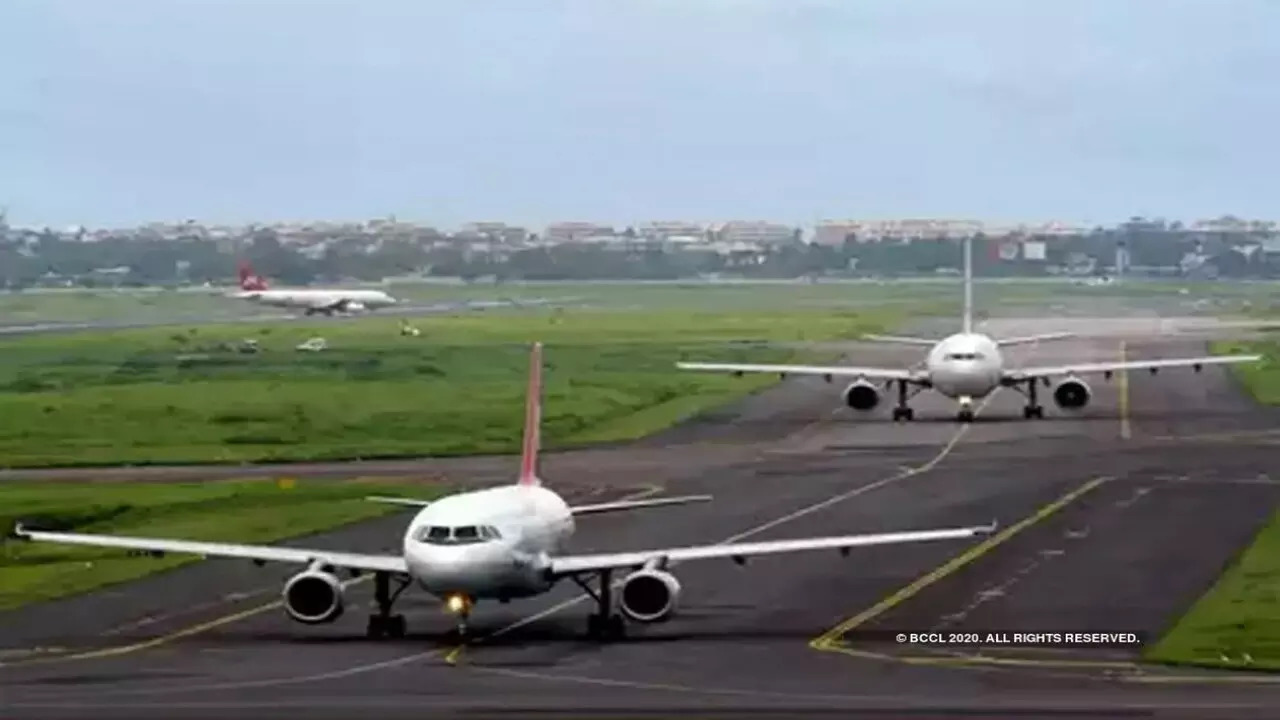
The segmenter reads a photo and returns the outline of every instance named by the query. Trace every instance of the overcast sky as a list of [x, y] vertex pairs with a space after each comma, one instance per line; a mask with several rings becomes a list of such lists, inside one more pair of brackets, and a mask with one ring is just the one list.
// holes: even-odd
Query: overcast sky
[[0, 0], [0, 200], [14, 224], [116, 226], [152, 220], [360, 219], [388, 214], [450, 226], [479, 218], [539, 224], [558, 219], [604, 220], [767, 218], [806, 224], [820, 218], [951, 217], [1109, 222], [1139, 213], [1185, 219], [1225, 213], [1274, 218], [1280, 109], [1280, 3], [1246, 0]]

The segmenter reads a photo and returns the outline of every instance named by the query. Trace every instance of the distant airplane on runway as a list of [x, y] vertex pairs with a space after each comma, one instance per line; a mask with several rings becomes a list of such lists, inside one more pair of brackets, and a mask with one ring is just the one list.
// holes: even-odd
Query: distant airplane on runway
[[235, 293], [233, 297], [272, 306], [304, 310], [307, 316], [321, 313], [330, 316], [336, 313], [355, 313], [395, 305], [398, 301], [383, 291], [356, 289], [269, 289], [266, 280], [255, 274], [249, 262], [241, 262], [238, 269], [241, 292]]
[[[846, 554], [853, 547], [949, 539], [962, 539], [992, 532], [996, 525], [975, 527], [664, 548], [638, 551], [574, 555], [562, 554], [575, 530], [574, 517], [710, 500], [710, 496], [688, 496], [570, 506], [556, 493], [543, 485], [537, 474], [541, 409], [541, 343], [532, 347], [520, 474], [515, 484], [452, 495], [431, 503], [417, 499], [373, 497], [369, 500], [422, 507], [406, 529], [401, 553], [393, 555], [362, 554], [314, 549], [36, 531], [17, 524], [13, 533], [22, 540], [121, 548], [160, 554], [170, 552], [305, 565], [306, 569], [290, 578], [283, 587], [283, 604], [288, 615], [301, 624], [330, 623], [344, 613], [345, 601], [338, 570], [374, 573], [376, 612], [368, 619], [367, 634], [372, 637], [405, 635], [404, 616], [390, 614], [394, 601], [414, 582], [439, 599], [458, 619], [460, 633], [465, 633], [465, 622], [477, 599], [496, 599], [501, 602], [543, 594], [563, 579], [573, 580], [599, 607], [588, 619], [587, 630], [592, 637], [613, 639], [625, 634], [624, 617], [639, 623], [661, 622], [673, 616], [682, 587], [669, 567], [671, 563], [727, 557], [743, 565], [750, 556], [830, 549]], [[617, 603], [622, 614], [613, 613], [612, 573], [624, 571]], [[594, 591], [587, 581], [594, 575], [598, 582]]]
[[886, 389], [897, 383], [898, 401], [893, 411], [893, 420], [912, 420], [915, 416], [907, 400], [925, 389], [932, 389], [959, 402], [957, 420], [970, 423], [975, 417], [974, 403], [1002, 387], [1012, 388], [1026, 395], [1028, 402], [1023, 411], [1024, 418], [1043, 418], [1043, 407], [1038, 404], [1037, 384], [1050, 385], [1050, 378], [1065, 376], [1053, 391], [1054, 403], [1063, 410], [1080, 410], [1088, 404], [1092, 395], [1090, 387], [1079, 375], [1102, 373], [1108, 380], [1115, 371], [1146, 369], [1154, 374], [1161, 368], [1190, 366], [1199, 372], [1204, 365], [1252, 362], [1262, 359], [1260, 355], [1238, 355], [1109, 362], [1091, 362], [1027, 367], [1018, 369], [1006, 368], [1000, 347], [1070, 338], [1072, 333], [1057, 333], [998, 339], [973, 331], [972, 274], [971, 238], [964, 239], [964, 305], [961, 332], [939, 340], [920, 338], [869, 335], [867, 339], [930, 347], [922, 369], [916, 370], [868, 367], [742, 364], [679, 362], [677, 368], [689, 370], [767, 373], [821, 375], [830, 383], [834, 377], [853, 377], [842, 396], [847, 406], [860, 411], [870, 411], [879, 405], [880, 393], [873, 381], [885, 381]]

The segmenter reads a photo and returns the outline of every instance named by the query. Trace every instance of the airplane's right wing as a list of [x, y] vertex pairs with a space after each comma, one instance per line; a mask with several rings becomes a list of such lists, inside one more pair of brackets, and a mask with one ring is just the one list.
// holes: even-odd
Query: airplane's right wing
[[888, 380], [902, 380], [919, 383], [925, 381], [926, 377], [922, 372], [903, 369], [845, 366], [773, 365], [757, 364], [676, 362], [676, 368], [687, 370], [712, 371], [739, 373], [765, 373], [830, 376]]
[[40, 531], [27, 529], [19, 522], [11, 533], [18, 539], [41, 542], [134, 550], [158, 554], [173, 553], [253, 560], [259, 562], [275, 562], [305, 564], [318, 562], [341, 568], [378, 572], [405, 573], [408, 566], [401, 555], [377, 555], [314, 549], [166, 539]]
[[564, 556], [552, 558], [547, 574], [555, 579], [582, 573], [617, 569], [640, 568], [655, 562], [661, 565], [693, 560], [728, 558], [741, 561], [750, 556], [833, 549], [843, 551], [852, 548], [888, 544], [969, 538], [994, 532], [997, 526], [994, 522], [990, 525], [961, 528], [767, 541], [684, 547], [627, 552]]

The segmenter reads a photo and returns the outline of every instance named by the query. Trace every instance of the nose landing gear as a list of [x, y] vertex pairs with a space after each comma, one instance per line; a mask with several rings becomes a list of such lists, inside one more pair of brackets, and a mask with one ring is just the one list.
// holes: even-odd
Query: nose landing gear
[[473, 600], [468, 596], [456, 593], [450, 595], [446, 598], [445, 605], [447, 611], [455, 615], [457, 619], [456, 632], [460, 640], [466, 638], [467, 628], [467, 622], [471, 610], [474, 604]]

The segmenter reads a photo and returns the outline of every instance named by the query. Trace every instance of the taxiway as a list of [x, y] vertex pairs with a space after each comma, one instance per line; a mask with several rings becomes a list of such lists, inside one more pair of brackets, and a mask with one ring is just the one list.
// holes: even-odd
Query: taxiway
[[[1280, 685], [1265, 677], [1165, 670], [1140, 664], [1135, 650], [1017, 651], [979, 654], [898, 645], [895, 633], [941, 630], [1123, 631], [1155, 638], [1200, 595], [1270, 516], [1280, 496], [1280, 480], [1264, 473], [1275, 465], [1276, 415], [1245, 400], [1220, 369], [1202, 372], [1133, 373], [1094, 383], [1094, 402], [1074, 417], [1048, 406], [1045, 420], [1022, 421], [1018, 394], [996, 393], [971, 426], [953, 423], [954, 406], [928, 393], [916, 397], [917, 422], [892, 423], [885, 408], [863, 418], [838, 407], [840, 386], [797, 379], [630, 448], [550, 455], [542, 472], [548, 483], [576, 495], [711, 492], [714, 503], [581, 521], [576, 547], [591, 550], [968, 525], [1000, 520], [1001, 532], [971, 544], [946, 542], [752, 561], [746, 567], [707, 561], [674, 568], [685, 587], [681, 614], [661, 626], [635, 627], [627, 641], [601, 645], [582, 638], [587, 604], [571, 584], [539, 600], [478, 608], [472, 619], [476, 640], [462, 648], [450, 642], [450, 620], [426, 598], [407, 594], [397, 608], [408, 616], [410, 636], [400, 641], [368, 641], [362, 636], [368, 585], [353, 585], [349, 613], [333, 625], [312, 629], [289, 622], [275, 603], [287, 569], [213, 560], [113, 589], [0, 615], [0, 709], [19, 717], [205, 717], [298, 711], [311, 718], [344, 717], [366, 710], [390, 717], [449, 712], [573, 710], [595, 716], [612, 710], [677, 712], [841, 710], [845, 713], [940, 711], [1047, 713], [1133, 711], [1201, 717], [1280, 704]], [[1202, 352], [1202, 344], [1108, 337], [1027, 348], [1039, 360]], [[398, 546], [404, 515], [355, 526], [308, 542], [371, 552]], [[392, 469], [422, 477], [465, 472], [468, 465], [422, 462]], [[912, 349], [873, 347], [858, 359], [868, 362], [915, 359]], [[496, 476], [515, 459], [473, 460], [471, 466]]]

